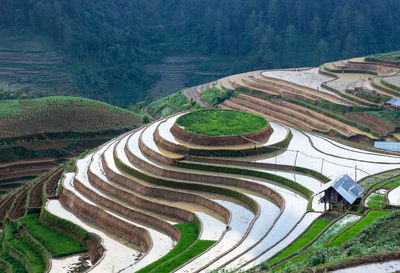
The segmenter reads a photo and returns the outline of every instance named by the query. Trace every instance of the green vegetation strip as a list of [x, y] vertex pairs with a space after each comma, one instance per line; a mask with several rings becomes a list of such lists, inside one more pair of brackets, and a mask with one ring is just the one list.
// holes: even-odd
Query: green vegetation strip
[[81, 227], [67, 220], [58, 217], [52, 214], [42, 207], [41, 213], [39, 218], [41, 223], [53, 229], [61, 232], [70, 236], [79, 242], [87, 248], [96, 241], [98, 241], [101, 239], [97, 235], [88, 232]]
[[193, 223], [176, 224], [176, 226], [181, 232], [181, 238], [177, 245], [166, 255], [160, 259], [153, 263], [138, 271], [138, 273], [157, 272], [170, 272], [191, 259], [196, 256], [203, 252], [216, 242], [214, 241], [208, 241], [202, 240], [196, 241], [199, 236], [199, 232], [200, 224], [197, 218]]
[[396, 187], [400, 185], [400, 180], [398, 180], [393, 182], [392, 182], [385, 185], [384, 186], [385, 189], [391, 189]]
[[[353, 258], [362, 258], [363, 255], [377, 255], [391, 251], [398, 251], [400, 247], [398, 243], [398, 239], [400, 235], [400, 211], [396, 210], [391, 213], [387, 212], [374, 219], [372, 223], [370, 221], [361, 223], [361, 229], [359, 233], [353, 237], [347, 238], [340, 246], [328, 247], [317, 246], [316, 248], [309, 251], [300, 253], [298, 257], [286, 261], [286, 263], [274, 269], [274, 272], [304, 272], [303, 269], [307, 267], [313, 267], [318, 265], [323, 266], [338, 264]], [[374, 212], [382, 213], [382, 211], [376, 211]]]
[[198, 240], [190, 249], [190, 250], [185, 252], [170, 263], [168, 263], [165, 265], [157, 269], [156, 273], [167, 273], [177, 268], [198, 255], [202, 253], [210, 247], [215, 243], [215, 241], [203, 240]]
[[385, 205], [385, 196], [381, 194], [371, 194], [369, 198], [367, 200], [367, 204], [366, 202], [367, 207], [375, 209], [383, 209]]
[[43, 244], [53, 257], [58, 257], [68, 255], [85, 251], [85, 247], [84, 249], [79, 242], [75, 240], [71, 237], [56, 231], [43, 225], [39, 220], [39, 214], [33, 214], [25, 216], [21, 220], [21, 221], [25, 227], [26, 227], [30, 234]]
[[378, 61], [391, 63], [396, 64], [400, 64], [400, 51], [392, 51], [394, 52], [384, 53], [380, 53], [372, 55], [367, 56], [365, 59], [367, 61]]
[[327, 229], [309, 248], [314, 249], [323, 245], [327, 243], [338, 234], [340, 233], [355, 222], [359, 220], [362, 217], [354, 214], [347, 214], [340, 218]]
[[269, 123], [265, 118], [246, 112], [241, 112], [233, 110], [202, 110], [189, 113], [182, 116], [177, 119], [176, 123], [191, 132], [208, 136], [229, 136], [246, 134], [259, 131], [267, 127]]
[[193, 163], [178, 161], [176, 161], [176, 166], [184, 168], [200, 170], [212, 172], [227, 173], [256, 177], [265, 179], [276, 182], [283, 185], [288, 187], [302, 194], [308, 198], [312, 195], [311, 191], [305, 187], [289, 179], [276, 175], [264, 172], [253, 170], [237, 168], [222, 166], [209, 165]]
[[323, 218], [318, 218], [314, 223], [295, 241], [268, 261], [269, 264], [273, 264], [278, 262], [283, 259], [291, 255], [300, 249], [304, 248], [307, 245], [318, 235], [331, 223], [331, 220]]
[[45, 265], [40, 254], [35, 251], [22, 239], [14, 239], [11, 241], [7, 243], [10, 247], [15, 249], [21, 253], [26, 259], [24, 262], [29, 264], [27, 268], [31, 267], [35, 273], [40, 273], [45, 271]]
[[366, 226], [370, 225], [373, 222], [380, 217], [387, 215], [391, 212], [387, 211], [384, 211], [372, 210], [364, 217], [358, 222], [338, 236], [332, 242], [327, 245], [327, 247], [335, 247], [340, 246], [342, 245], [355, 236]]
[[5, 252], [1, 252], [3, 253], [0, 253], [0, 258], [2, 261], [2, 266], [1, 270], [2, 270], [7, 273], [12, 273], [14, 272], [23, 273], [27, 272], [24, 266], [18, 261], [17, 260], [6, 253]]
[[171, 260], [173, 258], [189, 248], [197, 239], [199, 235], [199, 231], [197, 226], [193, 223], [184, 223], [182, 224], [177, 224], [176, 227], [180, 230], [181, 234], [181, 238], [177, 245], [166, 255], [160, 259], [140, 270], [136, 273], [142, 273], [149, 272], [155, 269], [167, 261]]
[[371, 190], [371, 192], [381, 188], [384, 187], [386, 190], [386, 186], [390, 184], [396, 183], [398, 181], [390, 183], [386, 185], [385, 184], [389, 181], [385, 180], [372, 186], [369, 190], [370, 192]]

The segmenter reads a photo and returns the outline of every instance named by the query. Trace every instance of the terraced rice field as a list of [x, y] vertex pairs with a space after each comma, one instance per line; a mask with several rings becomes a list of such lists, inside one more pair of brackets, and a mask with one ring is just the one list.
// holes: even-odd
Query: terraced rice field
[[[325, 207], [317, 202], [321, 196], [316, 196], [309, 202], [310, 193], [316, 192], [326, 182], [316, 176], [292, 171], [292, 167], [302, 167], [332, 178], [345, 173], [358, 180], [373, 174], [400, 167], [400, 157], [359, 150], [310, 133], [306, 133], [284, 125], [270, 122], [273, 132], [268, 140], [259, 144], [259, 148], [277, 146], [292, 133], [293, 137], [287, 145], [268, 153], [230, 158], [187, 156], [187, 152], [194, 148], [171, 130], [180, 114], [153, 123], [125, 134], [109, 142], [76, 162], [76, 173], [67, 173], [62, 180], [63, 190], [60, 200], [50, 200], [46, 206], [47, 210], [60, 217], [71, 221], [100, 236], [106, 249], [103, 259], [93, 266], [94, 272], [135, 272], [159, 261], [154, 272], [164, 272], [162, 268], [179, 272], [203, 272], [223, 268], [236, 268], [249, 269], [264, 262], [289, 246], [319, 218]], [[194, 243], [182, 250], [180, 255], [171, 256], [168, 262], [161, 259], [179, 245], [183, 235], [176, 224], [194, 223], [200, 231], [198, 237], [193, 237], [193, 241], [205, 246], [199, 253]], [[329, 230], [329, 234], [336, 234], [355, 221], [358, 216], [347, 216]], [[195, 144], [195, 150], [210, 151], [215, 148]], [[233, 151], [249, 149], [241, 144], [228, 147]], [[228, 166], [225, 172], [212, 166]], [[243, 164], [249, 171], [245, 171]]]
[[30, 94], [34, 97], [53, 95], [63, 95], [71, 85], [71, 77], [64, 60], [55, 50], [49, 41], [45, 38], [28, 34], [20, 35], [4, 29], [0, 31], [0, 89], [9, 91], [14, 96], [18, 90]]

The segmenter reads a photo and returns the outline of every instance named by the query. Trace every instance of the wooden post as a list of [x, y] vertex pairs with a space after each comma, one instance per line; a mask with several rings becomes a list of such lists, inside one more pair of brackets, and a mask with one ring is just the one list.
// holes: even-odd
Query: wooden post
[[294, 167], [296, 167], [296, 165], [298, 154], [299, 151], [296, 151], [295, 162], [294, 163]]
[[320, 173], [322, 174], [323, 167], [324, 159], [322, 158], [321, 170]]
[[357, 165], [355, 165], [355, 181], [357, 184]]

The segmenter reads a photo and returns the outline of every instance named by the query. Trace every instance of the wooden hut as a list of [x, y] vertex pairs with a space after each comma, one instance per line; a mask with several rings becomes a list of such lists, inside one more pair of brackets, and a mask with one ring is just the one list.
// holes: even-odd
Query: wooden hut
[[319, 191], [314, 194], [314, 196], [324, 191], [324, 196], [320, 200], [320, 202], [324, 203], [326, 208], [326, 204], [328, 204], [330, 209], [337, 207], [342, 210], [346, 207], [354, 203], [354, 202], [365, 190], [360, 186], [350, 177], [346, 173], [345, 175], [340, 176], [324, 185]]

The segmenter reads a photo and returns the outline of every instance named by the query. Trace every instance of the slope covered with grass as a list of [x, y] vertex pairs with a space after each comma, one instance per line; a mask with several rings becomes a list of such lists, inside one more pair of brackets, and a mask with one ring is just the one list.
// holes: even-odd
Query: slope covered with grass
[[140, 120], [139, 116], [127, 110], [104, 103], [89, 99], [70, 97], [46, 97], [46, 98], [23, 100], [6, 100], [0, 101], [0, 122], [2, 126], [0, 133], [0, 138], [13, 137], [17, 137], [27, 135], [47, 133], [78, 132], [84, 133], [133, 128], [140, 124]]

